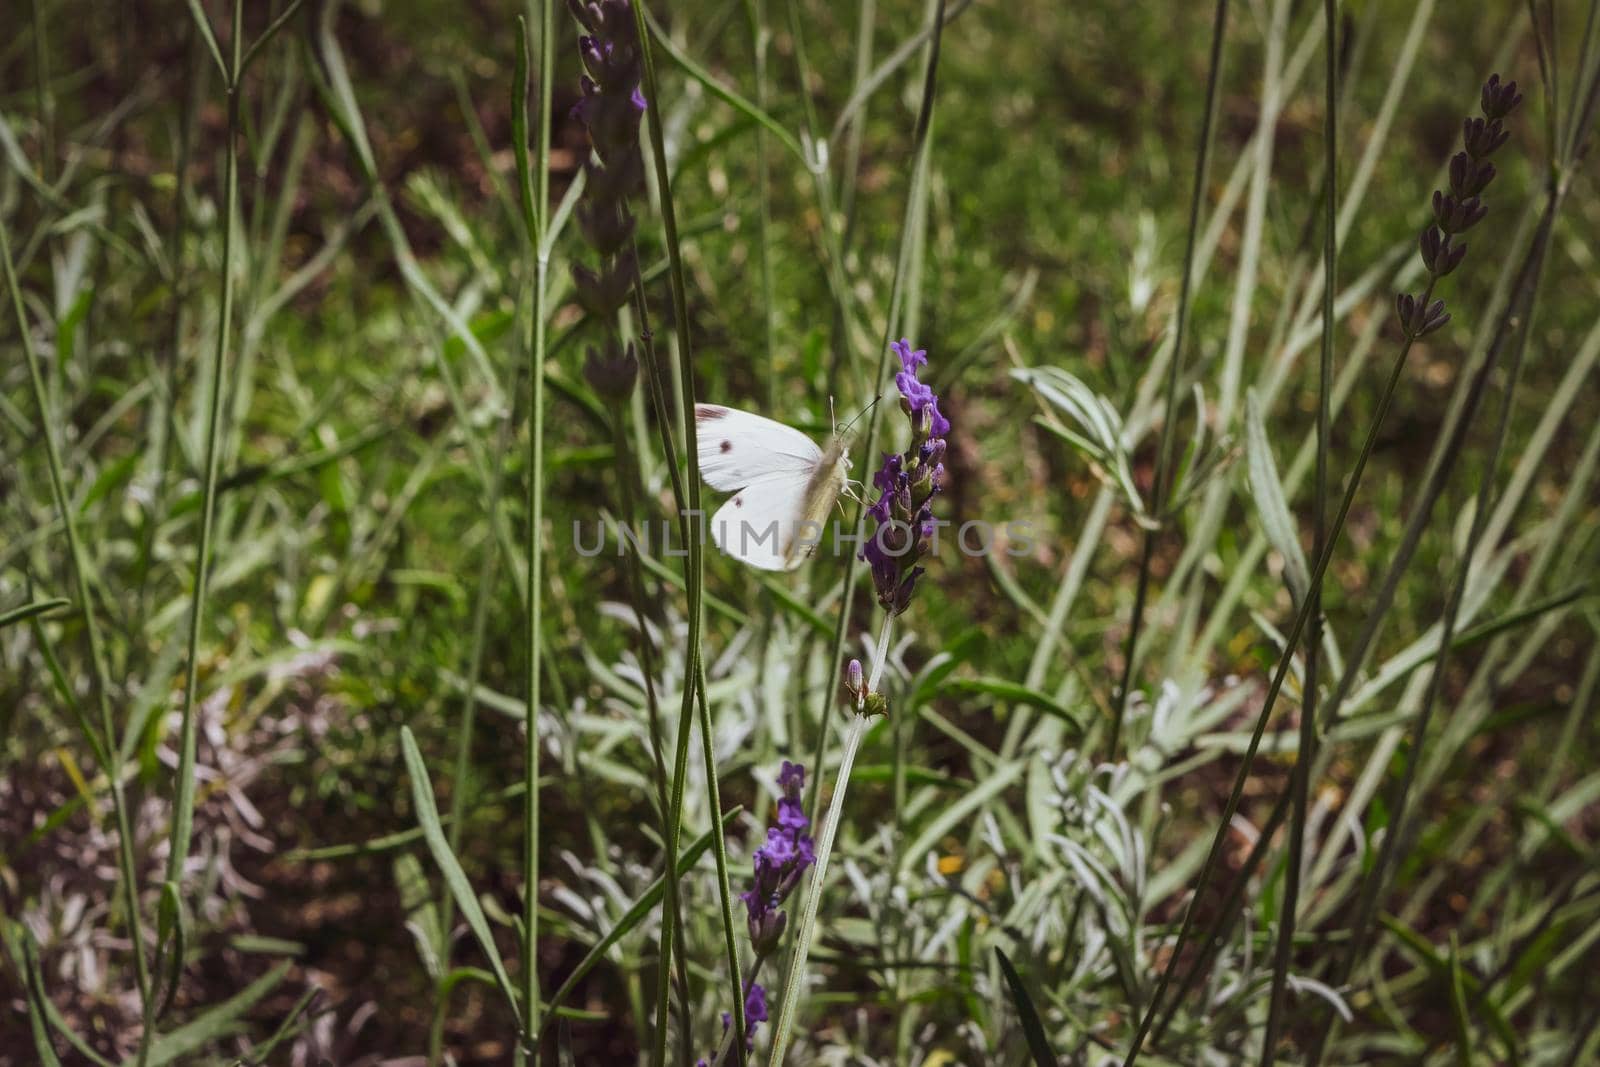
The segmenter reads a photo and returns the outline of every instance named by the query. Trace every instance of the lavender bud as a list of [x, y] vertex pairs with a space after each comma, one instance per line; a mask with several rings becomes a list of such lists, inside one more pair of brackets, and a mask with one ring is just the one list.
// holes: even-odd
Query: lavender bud
[[1455, 234], [1462, 233], [1474, 226], [1487, 214], [1487, 208], [1477, 196], [1458, 201], [1455, 197], [1436, 190], [1433, 197], [1433, 207], [1436, 223], [1446, 234]]
[[1477, 159], [1485, 158], [1503, 145], [1509, 137], [1509, 133], [1503, 129], [1500, 119], [1468, 118], [1463, 122], [1463, 142], [1468, 154]]
[[1415, 312], [1416, 300], [1410, 293], [1402, 293], [1397, 295], [1396, 304], [1397, 315], [1404, 330], [1409, 334], [1413, 332], [1411, 328], [1411, 321]]
[[1517, 90], [1517, 84], [1514, 80], [1502, 84], [1498, 74], [1492, 74], [1483, 87], [1481, 98], [1481, 109], [1486, 117], [1493, 119], [1504, 118], [1510, 114], [1522, 100], [1522, 96]]
[[1427, 309], [1419, 328], [1416, 332], [1416, 336], [1421, 337], [1442, 327], [1450, 320], [1450, 316], [1445, 310], [1444, 300], [1435, 300]]
[[864, 678], [862, 666], [858, 659], [850, 659], [847, 669], [845, 680], [845, 689], [850, 699], [850, 704], [853, 709], [859, 711], [868, 695]]
[[591, 345], [587, 350], [583, 370], [585, 378], [598, 395], [607, 401], [616, 402], [624, 401], [632, 394], [638, 371], [638, 363], [632, 343], [619, 350], [613, 338], [607, 345], [604, 354]]
[[772, 954], [778, 947], [787, 924], [787, 913], [778, 909], [764, 912], [750, 914], [748, 922], [748, 928], [754, 951], [758, 957], [764, 957]]
[[1449, 170], [1451, 189], [1458, 200], [1463, 200], [1477, 196], [1489, 185], [1496, 173], [1493, 164], [1487, 161], [1475, 161], [1466, 152], [1461, 152], [1452, 157]]
[[1419, 236], [1419, 246], [1421, 257], [1427, 269], [1431, 272], [1436, 272], [1436, 266], [1442, 246], [1447, 252], [1448, 248], [1448, 237], [1444, 236], [1436, 226], [1430, 226]]

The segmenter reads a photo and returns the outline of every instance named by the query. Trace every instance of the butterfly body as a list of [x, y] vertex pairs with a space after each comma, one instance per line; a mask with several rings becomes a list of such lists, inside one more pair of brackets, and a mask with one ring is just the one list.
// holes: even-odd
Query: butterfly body
[[725, 553], [763, 570], [793, 570], [805, 562], [820, 542], [824, 523], [845, 486], [848, 468], [847, 439], [835, 434], [825, 449], [799, 431], [763, 416], [719, 405], [696, 404], [697, 452], [701, 475], [711, 488], [734, 493], [711, 518], [712, 539]]

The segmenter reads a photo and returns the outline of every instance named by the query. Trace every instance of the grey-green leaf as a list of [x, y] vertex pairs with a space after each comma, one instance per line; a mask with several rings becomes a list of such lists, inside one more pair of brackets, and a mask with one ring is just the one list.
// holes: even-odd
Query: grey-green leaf
[[1246, 444], [1248, 476], [1252, 497], [1268, 541], [1284, 560], [1286, 579], [1296, 605], [1303, 603], [1309, 587], [1309, 570], [1296, 525], [1289, 508], [1267, 436], [1258, 398], [1253, 389], [1247, 393], [1246, 414]]

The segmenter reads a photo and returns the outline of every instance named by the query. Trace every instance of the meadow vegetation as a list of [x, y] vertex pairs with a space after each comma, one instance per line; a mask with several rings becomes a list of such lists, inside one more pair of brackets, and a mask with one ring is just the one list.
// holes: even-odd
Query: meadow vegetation
[[[1600, 4], [1251, 0], [1167, 4], [1017, 0], [472, 3], [17, 0], [0, 57], [0, 1064], [885, 1064], [1592, 1064], [1600, 1055], [1599, 729], [1600, 199], [1591, 147], [1600, 88]], [[762, 412], [823, 442], [848, 422], [852, 485], [830, 514], [846, 529], [950, 523], [904, 558], [824, 545], [794, 572], [762, 572], [725, 556], [683, 514], [724, 500], [701, 480], [696, 403]], [[996, 532], [982, 552], [956, 536], [963, 522]]]

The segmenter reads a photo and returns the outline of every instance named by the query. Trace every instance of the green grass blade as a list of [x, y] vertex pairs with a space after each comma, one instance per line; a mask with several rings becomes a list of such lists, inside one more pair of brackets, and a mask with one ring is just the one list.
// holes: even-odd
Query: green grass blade
[[[241, 1029], [241, 1017], [270, 994], [281, 982], [293, 965], [289, 960], [277, 965], [231, 998], [211, 1008], [193, 1021], [158, 1038], [150, 1046], [144, 1063], [149, 1067], [163, 1067], [167, 1064], [180, 1062], [209, 1044]], [[121, 1067], [133, 1067], [137, 1060], [131, 1057]]]
[[1005, 978], [1011, 999], [1016, 1009], [1035, 1067], [1057, 1067], [1059, 1060], [1052, 1050], [1033, 1002], [1013, 964], [1002, 949], [997, 946], [994, 951]]
[[40, 616], [71, 605], [71, 600], [57, 597], [44, 600], [34, 601], [0, 613], [0, 630], [35, 617]]
[[491, 930], [477, 898], [456, 856], [450, 849], [436, 808], [431, 784], [420, 752], [409, 726], [403, 726], [401, 736], [403, 753], [411, 783], [415, 812], [430, 852], [441, 871], [458, 907], [484, 952], [520, 1029], [522, 1017], [515, 991], [506, 972]]

